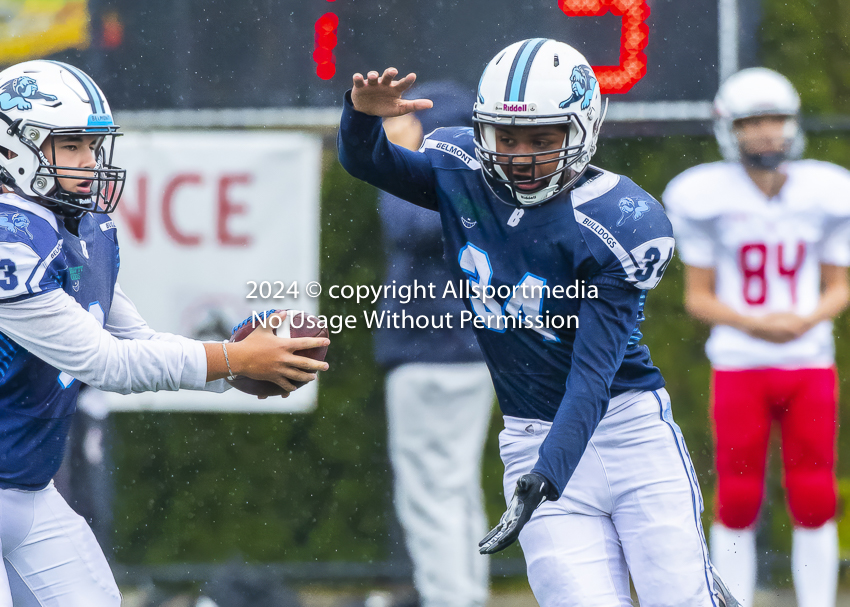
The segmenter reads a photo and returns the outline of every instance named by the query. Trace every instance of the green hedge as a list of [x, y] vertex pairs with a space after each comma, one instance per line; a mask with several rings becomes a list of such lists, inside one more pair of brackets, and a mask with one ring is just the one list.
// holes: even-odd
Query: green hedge
[[[387, 462], [381, 372], [373, 363], [370, 332], [361, 326], [335, 336], [329, 359], [334, 369], [322, 378], [317, 412], [306, 415], [236, 415], [120, 414], [113, 417], [116, 497], [116, 559], [126, 563], [157, 563], [183, 561], [223, 561], [237, 553], [252, 561], [368, 561], [384, 559], [387, 554], [391, 480]], [[765, 0], [762, 43], [765, 64], [785, 72], [799, 88], [806, 108], [819, 114], [850, 113], [850, 5], [842, 0]], [[677, 261], [647, 301], [646, 342], [667, 380], [675, 416], [686, 437], [709, 505], [713, 500], [712, 450], [707, 414], [709, 371], [702, 349], [708, 330], [686, 317], [682, 305], [682, 267]], [[322, 195], [321, 278], [323, 284], [378, 284], [382, 272], [375, 190], [345, 175], [330, 148], [326, 153]], [[712, 137], [676, 137], [603, 140], [595, 163], [627, 175], [658, 198], [670, 178], [692, 165], [719, 158]], [[502, 466], [494, 442], [500, 421], [495, 413], [483, 469], [488, 512], [494, 522], [505, 507], [501, 487]], [[850, 136], [822, 134], [809, 138], [808, 156], [850, 165]], [[838, 364], [843, 376], [850, 374], [850, 334], [844, 316], [837, 323]], [[787, 519], [779, 502], [774, 504], [772, 545], [782, 551], [788, 549]], [[326, 299], [319, 302], [323, 314], [360, 313], [350, 303]], [[840, 472], [847, 475], [850, 464], [850, 438], [840, 437]], [[849, 410], [850, 394], [842, 380], [842, 417]]]
[[[311, 415], [255, 415], [119, 414], [114, 418], [117, 495], [116, 538], [117, 558], [126, 563], [222, 560], [237, 552], [252, 560], [380, 560], [387, 554], [387, 515], [391, 482], [386, 455], [381, 371], [373, 364], [371, 334], [361, 326], [334, 336], [330, 359], [334, 369], [322, 377], [318, 410]], [[660, 287], [649, 294], [644, 332], [654, 360], [666, 376], [676, 419], [686, 436], [708, 503], [712, 494], [711, 445], [707, 416], [709, 369], [702, 350], [708, 328], [691, 321], [683, 311], [681, 263], [672, 264]], [[331, 157], [323, 181], [322, 283], [327, 284], [378, 284], [382, 258], [376, 231], [375, 191], [349, 177]], [[668, 180], [694, 163], [717, 159], [713, 139], [682, 137], [603, 140], [598, 157], [599, 164], [629, 175], [658, 198]], [[494, 521], [502, 511], [501, 470], [495, 440], [500, 420], [495, 416], [484, 464], [488, 512]], [[849, 141], [823, 136], [810, 140], [810, 155], [839, 161], [850, 148]], [[837, 333], [840, 369], [850, 368], [847, 322], [840, 320]], [[327, 299], [320, 302], [323, 314], [359, 313], [350, 303]], [[850, 441], [841, 440], [841, 453], [850, 457]]]

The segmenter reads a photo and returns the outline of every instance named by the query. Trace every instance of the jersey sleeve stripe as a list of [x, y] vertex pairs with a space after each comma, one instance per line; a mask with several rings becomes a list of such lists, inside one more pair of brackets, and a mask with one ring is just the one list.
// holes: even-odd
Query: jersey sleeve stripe
[[422, 144], [421, 150], [430, 149], [434, 149], [451, 156], [455, 157], [472, 170], [477, 170], [481, 168], [479, 161], [472, 157], [459, 147], [449, 143], [437, 140], [427, 139]]
[[588, 216], [576, 209], [573, 210], [578, 224], [588, 230], [606, 245], [619, 260], [625, 272], [630, 280], [634, 276], [636, 269], [631, 256], [613, 235], [609, 230]]
[[0, 246], [0, 298], [4, 303], [11, 299], [22, 295], [29, 296], [30, 292], [24, 278], [31, 274], [39, 265], [41, 258], [31, 246], [21, 242], [2, 242]]
[[34, 294], [42, 291], [41, 282], [49, 266], [52, 262], [61, 252], [63, 241], [60, 239], [54, 248], [42, 262], [38, 264], [33, 272], [27, 281], [26, 285], [28, 292]]

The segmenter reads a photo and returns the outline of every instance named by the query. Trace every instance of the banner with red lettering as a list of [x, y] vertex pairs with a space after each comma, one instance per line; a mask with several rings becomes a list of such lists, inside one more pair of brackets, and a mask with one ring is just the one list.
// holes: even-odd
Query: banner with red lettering
[[[221, 340], [230, 336], [231, 327], [254, 312], [269, 309], [301, 309], [317, 314], [317, 300], [305, 294], [308, 283], [319, 280], [319, 198], [322, 144], [320, 137], [299, 132], [173, 131], [169, 132], [130, 132], [118, 142], [115, 163], [128, 170], [125, 190], [114, 216], [117, 225], [121, 262], [118, 282], [153, 329], [205, 340]], [[315, 407], [317, 389], [314, 381], [285, 399], [275, 397], [263, 400], [232, 390], [222, 394], [188, 391], [133, 395], [108, 395], [112, 410], [254, 411], [306, 411]]]

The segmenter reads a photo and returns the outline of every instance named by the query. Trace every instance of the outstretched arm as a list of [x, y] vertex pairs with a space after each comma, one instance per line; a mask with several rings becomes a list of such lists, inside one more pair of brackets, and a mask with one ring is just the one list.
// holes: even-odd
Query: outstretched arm
[[[312, 381], [316, 376], [314, 372], [328, 368], [325, 363], [294, 355], [295, 351], [315, 347], [317, 337], [307, 341], [303, 338], [282, 339], [275, 337], [258, 342], [252, 341], [261, 338], [260, 334], [245, 339], [250, 347], [245, 351], [246, 346], [241, 342], [227, 345], [232, 370], [236, 374], [274, 381], [291, 392], [296, 388], [290, 381]], [[154, 331], [141, 316], [133, 303], [116, 283], [111, 309], [104, 328], [114, 336], [123, 339], [155, 340], [182, 343], [188, 347], [196, 341], [182, 336]], [[216, 392], [225, 391], [226, 385], [221, 381], [216, 381], [229, 375], [222, 347], [219, 342], [203, 343], [207, 361], [207, 382], [203, 389]], [[255, 359], [269, 365], [268, 355], [280, 357], [283, 384], [268, 377], [254, 377], [251, 373], [267, 373], [267, 371], [250, 366]], [[260, 333], [271, 332], [261, 328]]]
[[360, 73], [353, 74], [353, 85], [351, 96], [354, 108], [358, 111], [369, 115], [385, 118], [394, 117], [433, 107], [431, 100], [424, 99], [406, 100], [401, 97], [404, 92], [412, 86], [416, 79], [416, 75], [412, 73], [398, 80], [393, 79], [399, 74], [397, 69], [392, 67], [387, 69], [380, 75], [375, 71], [369, 71], [365, 79]]
[[[13, 302], [0, 303], [0, 331], [16, 343], [55, 368], [82, 382], [103, 390], [124, 393], [164, 390], [203, 389], [207, 382], [228, 375], [227, 367], [219, 344], [212, 344], [209, 353], [203, 343], [185, 338], [170, 340], [142, 339], [118, 339], [105, 330], [97, 319], [61, 289], [55, 289], [36, 296]], [[315, 347], [328, 343], [324, 338], [305, 338], [298, 344], [284, 344], [285, 340], [260, 334], [233, 345], [234, 349], [228, 349], [234, 373], [272, 381], [285, 388], [291, 385], [281, 369], [291, 361], [291, 350]], [[303, 377], [326, 367], [325, 363], [305, 359], [306, 363], [297, 362]]]
[[[317, 371], [328, 369], [327, 363], [296, 355], [295, 352], [326, 346], [330, 341], [326, 338], [311, 337], [293, 338], [282, 338], [275, 335], [272, 323], [267, 323], [266, 327], [259, 326], [247, 337], [241, 341], [227, 344], [228, 358], [224, 357], [224, 349], [221, 343], [204, 343], [207, 363], [207, 383], [233, 374], [272, 382], [279, 385], [290, 393], [297, 388], [289, 381], [306, 382], [315, 380]], [[282, 318], [286, 316], [286, 311], [273, 314]]]
[[436, 210], [437, 204], [435, 193], [433, 170], [427, 156], [390, 143], [382, 129], [381, 117], [402, 115], [432, 106], [429, 100], [403, 100], [400, 95], [415, 81], [415, 75], [411, 74], [398, 81], [391, 80], [398, 72], [390, 67], [380, 78], [376, 72], [370, 72], [365, 79], [359, 74], [355, 74], [353, 90], [346, 94], [338, 139], [339, 162], [351, 175], [393, 195], [423, 207]]

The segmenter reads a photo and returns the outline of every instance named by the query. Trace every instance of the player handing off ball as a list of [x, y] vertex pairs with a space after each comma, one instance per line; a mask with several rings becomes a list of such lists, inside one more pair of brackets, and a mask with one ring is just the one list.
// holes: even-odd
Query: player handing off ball
[[30, 61], [0, 72], [0, 181], [0, 454], [0, 545], [6, 567], [0, 567], [0, 607], [118, 607], [122, 601], [108, 564], [85, 521], [73, 512], [53, 486], [52, 479], [60, 465], [81, 382], [105, 390], [124, 393], [184, 389], [224, 390], [223, 377], [236, 374], [275, 383], [287, 392], [296, 389], [292, 382], [309, 381], [327, 364], [293, 354], [297, 351], [328, 345], [325, 338], [280, 339], [268, 328], [258, 330], [238, 344], [204, 343], [151, 330], [117, 284], [119, 261], [116, 227], [106, 213], [114, 210], [123, 187], [125, 171], [112, 165], [113, 142], [119, 134], [103, 94], [89, 76], [70, 65], [51, 61]]
[[[701, 496], [682, 436], [673, 419], [661, 372], [653, 366], [639, 330], [647, 291], [657, 285], [673, 254], [672, 229], [660, 204], [627, 178], [590, 165], [604, 113], [596, 77], [584, 57], [568, 45], [553, 40], [533, 39], [513, 44], [497, 54], [483, 72], [473, 113], [475, 128], [441, 128], [428, 135], [418, 153], [388, 143], [379, 119], [430, 107], [429, 100], [402, 100], [399, 95], [414, 82], [414, 74], [394, 82], [395, 69], [354, 76], [354, 89], [346, 95], [339, 137], [339, 158], [348, 172], [394, 195], [441, 213], [446, 251], [455, 278], [483, 286], [520, 286], [507, 301], [469, 299], [464, 304], [487, 325], [476, 331], [506, 421], [499, 444], [505, 466], [505, 496], [514, 496], [500, 523], [481, 543], [482, 553], [502, 550], [518, 537], [526, 557], [530, 584], [541, 606], [630, 605], [629, 573], [643, 606], [709, 607], [738, 605], [713, 573], [700, 525]], [[578, 279], [598, 287], [598, 297], [580, 300], [549, 298], [544, 286], [572, 284]], [[516, 318], [578, 314], [579, 329], [520, 328]]]

